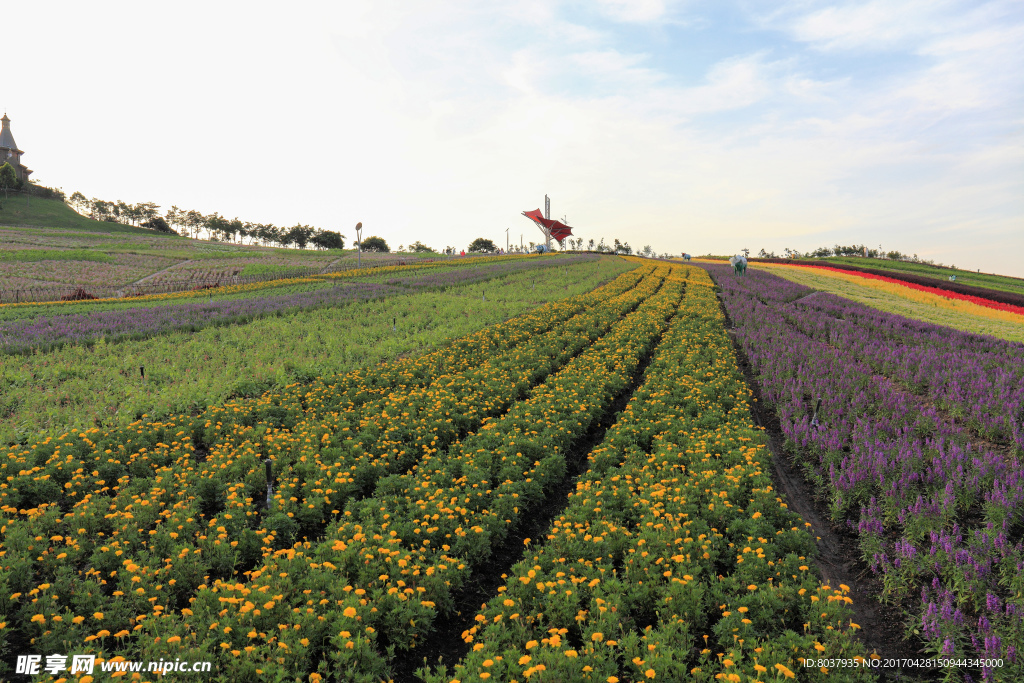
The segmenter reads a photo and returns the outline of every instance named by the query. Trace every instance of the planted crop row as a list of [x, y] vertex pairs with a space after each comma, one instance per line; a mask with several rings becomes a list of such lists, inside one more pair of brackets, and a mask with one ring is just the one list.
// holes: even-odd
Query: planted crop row
[[[908, 629], [920, 634], [930, 652], [943, 658], [1002, 659], [1005, 666], [981, 668], [985, 678], [1018, 680], [1024, 670], [1020, 654], [1024, 644], [1024, 547], [1021, 537], [1024, 506], [1019, 426], [1011, 412], [1020, 408], [1020, 388], [1007, 380], [1019, 371], [1021, 346], [875, 313], [857, 304], [815, 294], [816, 303], [780, 307], [793, 286], [768, 274], [732, 279], [723, 269], [715, 272], [723, 287], [725, 304], [738, 329], [737, 335], [759, 376], [766, 397], [775, 405], [788, 446], [831, 505], [834, 520], [857, 530], [863, 557], [883, 582], [883, 599], [917, 601]], [[1001, 411], [995, 422], [972, 419], [974, 402]], [[978, 431], [1014, 444], [1000, 449], [975, 438]], [[906, 337], [890, 338], [885, 329], [906, 329]], [[949, 414], [936, 410], [937, 396]], [[1001, 433], [986, 432], [985, 426], [1000, 427]], [[915, 383], [924, 397], [912, 393]], [[950, 668], [949, 677], [964, 673]]]
[[22, 353], [38, 349], [43, 351], [69, 344], [91, 344], [101, 337], [108, 342], [145, 338], [181, 329], [197, 330], [205, 327], [244, 323], [259, 318], [324, 307], [341, 306], [352, 302], [406, 294], [412, 289], [424, 290], [456, 287], [532, 270], [546, 270], [592, 258], [578, 256], [549, 261], [529, 260], [481, 264], [476, 268], [414, 270], [400, 278], [386, 276], [387, 282], [337, 281], [332, 284], [316, 277], [293, 282], [305, 284], [304, 290], [292, 293], [264, 292], [262, 296], [241, 296], [234, 294], [216, 300], [203, 298], [187, 303], [162, 302], [158, 305], [123, 307], [117, 310], [93, 311], [69, 314], [62, 310], [52, 315], [41, 315], [0, 323], [0, 353]]
[[[1024, 345], [958, 331], [885, 313], [834, 296], [816, 295], [778, 311], [789, 324], [808, 338], [837, 348], [846, 356], [868, 365], [873, 372], [886, 376], [913, 393], [924, 395], [982, 437], [1000, 442], [1012, 442], [1024, 454]], [[760, 287], [753, 281], [745, 287]], [[770, 301], [772, 294], [761, 292]]]
[[[592, 293], [548, 305], [530, 313], [480, 331], [424, 356], [288, 387], [282, 392], [268, 392], [258, 399], [245, 399], [209, 408], [198, 416], [179, 416], [161, 421], [139, 421], [119, 430], [104, 431], [98, 428], [47, 438], [27, 446], [12, 446], [0, 464], [0, 476], [10, 483], [0, 483], [0, 508], [11, 514], [20, 514], [74, 496], [63, 489], [85, 491], [99, 490], [98, 481], [115, 482], [123, 473], [143, 478], [181, 455], [176, 450], [208, 449], [229, 443], [221, 441], [235, 427], [290, 428], [302, 417], [307, 394], [315, 406], [325, 406], [326, 397], [336, 394], [339, 407], [344, 399], [346, 409], [386, 395], [392, 390], [403, 391], [429, 383], [439, 376], [458, 373], [546, 331], [585, 310], [633, 288], [647, 271], [628, 273]], [[99, 474], [88, 472], [95, 467]]]
[[[801, 680], [828, 680], [828, 672], [803, 667], [803, 658], [861, 658], [861, 649], [852, 641], [845, 589], [821, 585], [807, 558], [814, 552], [814, 541], [776, 495], [760, 462], [767, 454], [762, 433], [751, 425], [745, 384], [737, 368], [708, 277], [691, 277], [685, 300], [629, 404], [589, 457], [589, 468], [569, 496], [568, 506], [535, 548], [528, 548], [505, 582], [476, 615], [475, 624], [462, 635], [473, 649], [450, 674], [446, 667], [426, 674], [428, 683], [495, 681], [768, 681], [801, 672]], [[868, 679], [866, 674], [843, 680]]]
[[668, 282], [597, 342], [498, 419], [489, 422], [448, 451], [425, 455], [412, 471], [383, 478], [371, 497], [349, 505], [326, 529], [322, 539], [268, 552], [262, 564], [248, 574], [248, 581], [215, 581], [202, 585], [182, 617], [143, 621], [137, 648], [144, 653], [213, 657], [239, 675], [278, 676], [312, 671], [341, 678], [377, 680], [388, 672], [388, 652], [412, 647], [433, 629], [435, 619], [453, 608], [454, 596], [508, 533], [565, 475], [565, 451], [599, 419], [609, 401], [628, 386], [632, 375], [656, 341], [679, 300], [682, 282]]
[[279, 392], [291, 385], [421, 354], [430, 348], [442, 348], [453, 340], [528, 313], [545, 303], [573, 298], [600, 286], [636, 266], [616, 257], [571, 265], [568, 275], [541, 279], [533, 290], [533, 275], [522, 273], [488, 283], [455, 288], [454, 292], [418, 292], [335, 308], [328, 307], [254, 320], [242, 325], [207, 328], [194, 333], [174, 332], [154, 338], [113, 344], [100, 341], [90, 347], [72, 346], [48, 353], [5, 358], [0, 371], [0, 444], [30, 443], [48, 436], [100, 427], [107, 433], [141, 419], [151, 422], [183, 413], [195, 414], [232, 398], [255, 398], [267, 391]]
[[[196, 452], [184, 431], [130, 454], [121, 444], [114, 453], [109, 439], [95, 445], [86, 433], [79, 436], [93, 451], [75, 464], [74, 444], [59, 444], [44, 465], [13, 480], [3, 495], [26, 497], [52, 494], [63, 477], [64, 501], [80, 501], [62, 518], [56, 506], [38, 502], [6, 525], [5, 560], [16, 580], [9, 612], [29, 611], [23, 623], [37, 624], [41, 641], [61, 641], [78, 613], [105, 612], [109, 624], [130, 625], [138, 611], [148, 611], [145, 587], [122, 582], [118, 576], [147, 577], [147, 587], [166, 591], [159, 601], [180, 608], [209, 575], [229, 577], [260, 559], [269, 525], [271, 545], [278, 534], [291, 537], [299, 523], [308, 532], [319, 528], [346, 500], [386, 469], [390, 444], [402, 445], [400, 470], [421, 450], [442, 448], [461, 431], [475, 428], [488, 413], [499, 414], [509, 400], [585, 345], [591, 337], [656, 290], [660, 278], [648, 278], [640, 287], [630, 290], [640, 276], [629, 274], [603, 292], [548, 308], [547, 316], [528, 316], [502, 325], [506, 339], [488, 330], [427, 357], [421, 364], [406, 361], [391, 377], [406, 393], [405, 407], [418, 415], [394, 413], [391, 427], [378, 421], [350, 422], [348, 412], [304, 415], [299, 404], [265, 397], [244, 413], [237, 405], [211, 409], [211, 418], [198, 425], [210, 446], [202, 465], [194, 464]], [[347, 383], [346, 412], [368, 403], [375, 406], [361, 414], [374, 417], [400, 398], [382, 393], [388, 383], [360, 387], [359, 376], [338, 379], [338, 385]], [[266, 484], [258, 458], [273, 455], [279, 476], [271, 515], [266, 519], [254, 512], [253, 489], [261, 493]], [[46, 615], [17, 604], [21, 593], [31, 596], [51, 589], [57, 600], [45, 605]], [[430, 371], [463, 370], [462, 374], [443, 375], [431, 391]], [[565, 328], [538, 335], [552, 320], [562, 320]], [[409, 392], [418, 386], [422, 411], [416, 411]], [[91, 454], [99, 464], [90, 474], [83, 470]], [[474, 418], [458, 407], [472, 404], [480, 407]], [[141, 427], [129, 437], [157, 439]], [[83, 577], [91, 590], [71, 590]], [[169, 432], [175, 425], [156, 424], [150, 428]], [[31, 539], [46, 540], [47, 548], [38, 547]], [[286, 416], [294, 431], [280, 427]], [[587, 308], [581, 315], [564, 319], [580, 308]], [[17, 512], [8, 502], [4, 508], [10, 515]], [[277, 427], [262, 421], [274, 416]], [[467, 370], [466, 362], [484, 362]], [[304, 497], [297, 505], [296, 490]], [[170, 568], [172, 553], [178, 561]]]
[[[193, 298], [210, 295], [229, 295], [241, 293], [249, 294], [264, 290], [318, 281], [325, 282], [396, 273], [401, 273], [428, 268], [443, 268], [448, 269], [468, 266], [472, 267], [481, 265], [481, 260], [476, 258], [455, 261], [441, 260], [403, 265], [380, 266], [306, 275], [299, 277], [240, 284], [234, 284], [203, 290], [201, 294], [190, 288], [184, 291], [169, 292], [130, 297], [130, 305]], [[1, 319], [12, 319], [19, 316], [10, 312], [19, 309], [29, 309], [35, 317], [42, 310], [52, 313], [66, 311], [93, 310], [108, 310], [111, 304], [124, 303], [125, 297], [118, 297], [93, 299], [87, 304], [80, 301], [59, 301], [11, 303], [0, 304], [5, 313]], [[535, 255], [507, 255], [487, 257], [486, 262], [490, 264], [511, 260], [540, 259]]]

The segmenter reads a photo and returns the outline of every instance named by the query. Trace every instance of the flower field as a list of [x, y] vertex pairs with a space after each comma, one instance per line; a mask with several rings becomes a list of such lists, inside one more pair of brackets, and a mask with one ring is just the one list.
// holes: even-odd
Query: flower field
[[857, 273], [825, 269], [815, 269], [773, 264], [757, 264], [758, 268], [801, 285], [856, 301], [881, 311], [978, 334], [994, 336], [1011, 341], [1024, 342], [1024, 316], [912, 289], [899, 284], [864, 278]]
[[803, 668], [801, 657], [864, 658], [859, 645], [853, 641], [845, 587], [822, 586], [809, 566], [815, 544], [798, 518], [778, 499], [760, 462], [767, 455], [762, 434], [749, 422], [748, 391], [737, 368], [708, 277], [690, 271], [685, 296], [635, 394], [601, 443], [588, 456], [588, 470], [579, 479], [566, 507], [536, 548], [529, 548], [462, 637], [473, 649], [455, 668], [426, 674], [431, 683], [458, 681], [743, 681], [788, 679], [798, 671], [802, 680], [871, 680], [868, 674]]
[[[573, 298], [485, 330], [450, 347], [369, 375], [354, 373], [332, 384], [329, 396], [347, 402], [345, 416], [313, 398], [317, 392], [292, 393], [213, 408], [197, 417], [157, 423], [141, 423], [116, 432], [87, 431], [10, 450], [4, 469], [19, 475], [0, 492], [5, 515], [4, 561], [12, 577], [20, 577], [6, 601], [4, 638], [11, 638], [10, 623], [28, 628], [15, 636], [47, 649], [69, 640], [97, 640], [101, 632], [147, 636], [140, 655], [167, 646], [168, 637], [141, 633], [151, 624], [179, 622], [184, 643], [195, 646], [195, 622], [206, 595], [269, 575], [261, 564], [296, 559], [292, 542], [301, 530], [321, 548], [338, 545], [329, 536], [351, 528], [346, 518], [361, 518], [370, 493], [382, 491], [376, 480], [392, 471], [399, 477], [416, 477], [402, 449], [428, 456], [476, 429], [487, 435], [483, 420], [498, 417], [510, 401], [544, 377], [543, 362], [553, 370], [581, 349], [610, 326], [627, 329], [613, 338], [617, 353], [634, 326], [613, 322], [654, 294], [663, 278], [648, 274], [628, 274], [591, 294]], [[266, 484], [259, 457], [274, 458], [278, 491], [267, 515], [258, 506]], [[421, 385], [422, 404], [407, 404], [389, 420], [380, 406]], [[425, 569], [425, 576], [458, 576], [466, 564], [450, 560]], [[101, 612], [108, 628], [94, 629], [76, 616]], [[18, 545], [42, 532], [53, 546], [45, 550]], [[58, 599], [41, 605], [19, 599], [52, 589]], [[347, 580], [368, 582], [350, 597], [356, 604], [372, 583], [358, 573]], [[311, 515], [308, 502], [298, 503], [295, 490], [321, 503]], [[274, 592], [283, 596], [267, 602], [267, 612], [286, 599], [275, 582]], [[276, 638], [262, 645], [275, 654], [284, 651]], [[347, 539], [356, 546], [368, 538], [358, 530]], [[427, 422], [407, 425], [410, 410]], [[308, 593], [297, 591], [286, 600], [303, 602]], [[317, 554], [297, 552], [301, 565]], [[468, 534], [457, 524], [453, 535], [460, 540]], [[217, 645], [210, 654], [233, 657]], [[443, 542], [430, 549], [447, 557]], [[479, 413], [466, 412], [466, 406], [481, 406]], [[382, 623], [383, 637], [395, 637]], [[30, 478], [20, 472], [38, 467]], [[245, 647], [262, 644], [247, 638]], [[309, 480], [290, 476], [301, 471]], [[353, 409], [367, 403], [366, 413]]]
[[[16, 353], [39, 349], [46, 350], [60, 345], [90, 343], [101, 337], [109, 341], [140, 339], [180, 329], [196, 330], [211, 325], [233, 324], [271, 315], [277, 315], [323, 307], [336, 307], [353, 301], [375, 299], [412, 290], [446, 289], [506, 276], [525, 271], [567, 266], [594, 257], [571, 257], [555, 260], [521, 259], [481, 264], [466, 262], [455, 268], [429, 268], [429, 264], [408, 268], [416, 274], [394, 277], [397, 266], [368, 269], [371, 278], [375, 271], [381, 271], [386, 284], [356, 281], [352, 271], [329, 275], [219, 288], [218, 299], [205, 300], [195, 291], [144, 297], [147, 303], [157, 298], [158, 306], [119, 304], [112, 310], [102, 310], [103, 303], [76, 305], [77, 313], [68, 312], [69, 307], [40, 305], [12, 306], [15, 319], [0, 323], [0, 353]], [[177, 299], [192, 299], [192, 303], [170, 304]], [[301, 290], [293, 293], [274, 293], [297, 287]], [[43, 313], [49, 308], [54, 311], [50, 316]]]
[[907, 297], [975, 315], [984, 315], [989, 314], [995, 319], [1013, 321], [1024, 325], [1024, 306], [1006, 303], [958, 292], [945, 290], [913, 282], [909, 282], [888, 277], [874, 273], [845, 270], [824, 266], [801, 264], [781, 264], [769, 263], [764, 265], [771, 269], [807, 269], [851, 281], [859, 281], [884, 291], [897, 292]]
[[736, 335], [756, 372], [765, 396], [774, 406], [792, 454], [829, 503], [834, 521], [855, 530], [863, 557], [883, 583], [883, 598], [906, 607], [910, 614], [908, 633], [919, 636], [927, 650], [937, 656], [1003, 659], [1002, 668], [972, 668], [972, 675], [995, 680], [1020, 680], [1024, 675], [1020, 654], [1024, 644], [1022, 510], [1021, 458], [1024, 453], [1024, 346], [890, 315], [757, 271], [742, 279], [729, 276], [727, 267], [708, 266], [723, 289], [723, 303], [737, 328]]
[[[874, 681], [883, 659], [863, 644], [850, 586], [823, 583], [816, 536], [776, 489], [769, 435], [753, 422], [754, 388], [777, 416], [786, 450], [878, 580], [882, 599], [906, 615], [906, 636], [931, 657], [1001, 659], [1001, 664], [932, 669], [923, 680], [1024, 679], [1019, 653], [1024, 644], [1024, 480], [1024, 345], [891, 315], [753, 268], [740, 278], [721, 265], [559, 256], [527, 257], [337, 274], [203, 295], [6, 307], [0, 318], [6, 338], [28, 340], [30, 325], [51, 325], [52, 338], [5, 357], [25, 367], [24, 392], [3, 374], [2, 410], [28, 420], [28, 390], [44, 388], [72, 356], [106, 383], [104, 356], [147, 367], [146, 379], [109, 393], [115, 404], [155, 392], [107, 424], [71, 404], [59, 407], [76, 429], [26, 429], [0, 448], [0, 680], [12, 679], [15, 654], [70, 652], [137, 661], [210, 661], [214, 670], [193, 680], [237, 680], [461, 683]], [[211, 336], [225, 351], [250, 343], [225, 372], [255, 384], [182, 404], [154, 403], [166, 388], [192, 386], [147, 355], [179, 343], [182, 355], [201, 347], [212, 369]], [[259, 349], [291, 361], [298, 374], [268, 383]], [[449, 336], [398, 334], [440, 315], [445, 300]], [[358, 363], [348, 337], [335, 337], [343, 327], [367, 333]], [[759, 386], [748, 386], [739, 362], [749, 360]]]
[[[582, 294], [637, 266], [615, 258], [578, 262], [540, 275], [531, 269], [440, 289], [397, 288], [398, 295], [325, 306], [260, 317], [244, 322], [174, 330], [146, 338], [117, 341], [99, 339], [91, 344], [69, 344], [47, 351], [5, 356], [0, 364], [0, 443], [27, 443], [38, 438], [92, 427], [121, 428], [145, 415], [157, 420], [183, 412], [194, 413], [238, 396], [256, 397], [268, 390], [280, 390], [289, 384], [358, 369], [437, 347], [550, 302]], [[300, 294], [331, 285], [305, 283], [274, 290], [276, 296]], [[213, 304], [243, 295], [213, 295]], [[486, 270], [493, 267], [481, 262], [478, 267]], [[91, 303], [99, 307], [122, 304]]]
[[[454, 669], [457, 680], [716, 680], [765, 680], [793, 677], [802, 655], [864, 657], [852, 634], [845, 587], [823, 587], [815, 577], [812, 538], [774, 492], [760, 464], [764, 439], [750, 423], [747, 396], [707, 277], [699, 268], [647, 263], [596, 289], [489, 327], [424, 355], [208, 407], [198, 414], [139, 421], [121, 429], [88, 429], [9, 448], [0, 463], [3, 546], [0, 645], [6, 651], [82, 651], [141, 660], [176, 658], [211, 661], [225, 679], [386, 681], [439, 631], [477, 577], [491, 571], [490, 560], [567, 480], [576, 457], [589, 465], [545, 538], [535, 543], [461, 639], [468, 654]], [[630, 398], [596, 447], [577, 453], [618, 398]], [[428, 680], [448, 678], [444, 671], [423, 671]], [[262, 461], [273, 463], [269, 482]]]

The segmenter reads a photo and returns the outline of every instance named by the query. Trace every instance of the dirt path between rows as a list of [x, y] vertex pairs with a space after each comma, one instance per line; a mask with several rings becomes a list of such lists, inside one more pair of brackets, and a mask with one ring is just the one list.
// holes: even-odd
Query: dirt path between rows
[[186, 259], [150, 274], [124, 286], [125, 289], [137, 285], [142, 284], [150, 280], [171, 269], [193, 261], [190, 259]]
[[[905, 620], [903, 613], [913, 606], [913, 598], [899, 606], [880, 603], [876, 596], [881, 594], [882, 584], [862, 559], [855, 534], [848, 529], [832, 524], [826, 505], [814, 496], [812, 484], [807, 481], [786, 455], [780, 422], [774, 410], [766, 405], [752, 366], [737, 339], [723, 301], [718, 300], [726, 320], [727, 333], [732, 341], [738, 364], [755, 399], [750, 406], [754, 423], [765, 431], [772, 456], [771, 474], [776, 488], [789, 507], [811, 526], [811, 531], [817, 538], [818, 555], [814, 560], [821, 573], [823, 581], [834, 589], [843, 584], [849, 587], [852, 600], [853, 621], [862, 628], [855, 633], [869, 652], [877, 653], [883, 660], [928, 658], [919, 639], [904, 640]], [[876, 669], [881, 681], [940, 681], [939, 670], [894, 667]]]

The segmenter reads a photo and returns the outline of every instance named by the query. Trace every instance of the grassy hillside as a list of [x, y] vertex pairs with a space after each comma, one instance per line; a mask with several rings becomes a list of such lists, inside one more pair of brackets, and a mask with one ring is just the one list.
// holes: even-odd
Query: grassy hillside
[[59, 199], [46, 199], [21, 195], [13, 195], [5, 199], [0, 192], [0, 226], [40, 227], [51, 228], [66, 228], [103, 233], [125, 233], [155, 235], [154, 231], [135, 227], [97, 221], [80, 215]]
[[[302, 269], [344, 268], [354, 266], [358, 260], [355, 250], [328, 250], [280, 248], [188, 238], [120, 224], [96, 221], [80, 215], [60, 200], [14, 195], [5, 200], [0, 197], [0, 290], [18, 290], [48, 288], [71, 285], [91, 289], [106, 287], [120, 288], [133, 283], [155, 286], [167, 281], [175, 282], [212, 283], [228, 278], [294, 273]], [[437, 254], [368, 254], [362, 254], [363, 265], [385, 260], [437, 257]]]
[[354, 255], [352, 251], [333, 250], [327, 251], [272, 248], [193, 239], [115, 223], [96, 221], [80, 215], [60, 200], [19, 196], [0, 201], [0, 280], [4, 289], [34, 289], [68, 285], [91, 287], [119, 287], [138, 282], [155, 283], [160, 280], [207, 282], [227, 277], [289, 272], [304, 268], [321, 268]]

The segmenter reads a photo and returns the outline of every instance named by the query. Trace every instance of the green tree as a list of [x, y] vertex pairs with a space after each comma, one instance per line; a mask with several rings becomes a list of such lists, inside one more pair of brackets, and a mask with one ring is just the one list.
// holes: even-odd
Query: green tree
[[227, 221], [224, 217], [220, 216], [218, 212], [205, 216], [204, 224], [203, 226], [208, 232], [211, 238], [216, 237], [221, 234], [226, 232]]
[[471, 253], [491, 252], [496, 251], [496, 247], [492, 240], [484, 238], [476, 238], [469, 246], [467, 251]]
[[276, 232], [275, 241], [283, 247], [288, 247], [295, 243], [295, 239], [296, 235], [292, 229], [276, 228]]
[[75, 191], [68, 200], [68, 204], [78, 213], [83, 214], [88, 211], [89, 205], [88, 200], [81, 192]]
[[341, 234], [334, 231], [324, 230], [317, 230], [311, 238], [312, 243], [319, 249], [344, 249], [344, 238]]
[[177, 206], [173, 206], [166, 211], [165, 220], [169, 225], [174, 226], [184, 227], [184, 213]]
[[288, 230], [288, 234], [291, 235], [291, 241], [297, 245], [301, 249], [305, 249], [314, 233], [314, 228], [301, 224], [297, 224]]
[[284, 246], [282, 230], [273, 224], [261, 224], [258, 228], [257, 235], [261, 241], [268, 245], [277, 244]]
[[230, 221], [227, 226], [228, 234], [232, 242], [236, 241], [236, 235], [243, 234], [244, 228], [244, 223], [236, 217], [236, 218]]
[[96, 220], [110, 222], [116, 222], [114, 211], [116, 207], [115, 203], [94, 198], [91, 200], [90, 213], [91, 217]]
[[9, 190], [17, 187], [18, 179], [14, 168], [11, 166], [9, 162], [5, 162], [0, 168], [0, 186], [4, 191], [5, 198], [6, 196], [7, 198]]
[[150, 221], [159, 216], [158, 209], [161, 207], [152, 202], [144, 202], [135, 205], [134, 209], [139, 221], [142, 222]]
[[198, 239], [201, 229], [205, 227], [206, 223], [206, 217], [201, 213], [194, 210], [190, 210], [184, 214], [185, 225], [192, 233], [193, 239]]
[[390, 253], [390, 248], [382, 237], [375, 236], [371, 236], [362, 240], [360, 247], [361, 247], [362, 251], [371, 252]]
[[409, 246], [410, 251], [417, 253], [436, 253], [433, 249], [417, 240]]
[[176, 234], [165, 219], [161, 216], [157, 215], [142, 223], [142, 227], [152, 229], [163, 233], [172, 234]]

